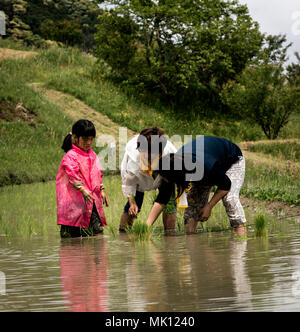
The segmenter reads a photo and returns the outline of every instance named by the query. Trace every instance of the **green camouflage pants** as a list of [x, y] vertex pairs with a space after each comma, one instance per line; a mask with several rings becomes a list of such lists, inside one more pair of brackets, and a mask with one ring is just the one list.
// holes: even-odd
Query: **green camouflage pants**
[[[231, 187], [229, 192], [222, 199], [227, 215], [230, 221], [231, 227], [236, 227], [246, 222], [244, 211], [239, 199], [239, 193], [244, 181], [245, 171], [245, 161], [244, 157], [240, 157], [239, 161], [232, 165], [226, 174], [231, 181]], [[193, 182], [191, 190], [187, 193], [188, 206], [185, 210], [184, 216], [184, 220], [185, 224], [190, 220], [196, 221], [200, 220], [201, 213], [200, 212], [203, 207], [208, 203], [209, 195], [211, 191], [212, 186], [202, 186], [195, 182]]]

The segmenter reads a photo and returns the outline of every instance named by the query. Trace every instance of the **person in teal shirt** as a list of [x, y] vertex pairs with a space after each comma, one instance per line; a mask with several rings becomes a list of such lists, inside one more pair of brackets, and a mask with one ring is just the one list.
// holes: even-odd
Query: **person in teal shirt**
[[[240, 202], [239, 193], [244, 181], [245, 171], [245, 160], [241, 150], [236, 144], [224, 138], [209, 136], [201, 136], [187, 143], [174, 154], [169, 154], [161, 159], [157, 171], [168, 185], [160, 194], [159, 200], [157, 200], [149, 214], [147, 221], [148, 226], [153, 224], [159, 215], [171, 195], [175, 193], [175, 184], [177, 188], [177, 196], [180, 196], [191, 184], [191, 188], [187, 194], [188, 207], [185, 209], [184, 218], [186, 233], [191, 234], [196, 232], [197, 224], [200, 221], [208, 221], [212, 210], [216, 203], [222, 200], [232, 227], [240, 234], [244, 234], [246, 220], [243, 207]], [[213, 185], [218, 187], [211, 199], [208, 199]]]

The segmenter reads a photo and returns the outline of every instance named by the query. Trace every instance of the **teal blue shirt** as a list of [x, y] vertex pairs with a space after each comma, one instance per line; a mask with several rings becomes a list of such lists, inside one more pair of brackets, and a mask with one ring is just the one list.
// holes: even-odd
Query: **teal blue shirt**
[[[231, 187], [231, 181], [225, 173], [235, 162], [237, 162], [242, 153], [239, 147], [232, 142], [224, 138], [209, 136], [202, 136], [189, 142], [180, 148], [176, 153], [178, 154], [182, 154], [187, 157], [187, 159], [192, 161], [194, 167], [200, 167], [203, 171], [203, 175], [201, 179], [191, 180], [192, 182], [195, 181], [199, 185], [207, 185], [212, 186], [216, 185], [221, 190], [229, 191]], [[163, 204], [167, 204], [172, 194], [172, 185], [163, 181], [156, 202]]]
[[234, 163], [238, 160], [239, 156], [242, 156], [242, 152], [238, 146], [232, 142], [224, 138], [215, 137], [211, 136], [203, 136], [189, 142], [180, 148], [177, 153], [183, 154], [187, 154], [191, 155], [194, 163], [201, 161], [204, 163], [204, 177], [208, 175], [213, 169], [217, 169], [225, 173], [231, 166]]

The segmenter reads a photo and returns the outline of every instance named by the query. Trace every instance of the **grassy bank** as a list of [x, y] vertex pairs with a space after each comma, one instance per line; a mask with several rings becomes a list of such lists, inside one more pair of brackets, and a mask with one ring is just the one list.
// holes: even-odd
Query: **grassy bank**
[[[225, 137], [235, 142], [264, 140], [265, 138], [260, 127], [249, 125], [248, 121], [240, 121], [227, 117], [218, 118], [196, 114], [176, 114], [171, 110], [161, 106], [142, 103], [134, 97], [124, 94], [121, 89], [105, 79], [105, 64], [98, 64], [94, 58], [73, 48], [51, 48], [47, 50], [39, 50], [35, 56], [5, 59], [0, 59], [0, 186], [51, 180], [55, 178], [58, 166], [64, 152], [60, 148], [63, 138], [70, 130], [74, 120], [70, 114], [66, 112], [66, 102], [54, 103], [45, 92], [57, 90], [69, 94], [73, 98], [77, 98], [94, 111], [105, 115], [118, 126], [123, 126], [137, 132], [146, 127], [156, 125], [163, 128], [168, 135], [212, 135]], [[277, 147], [269, 145], [269, 150], [256, 150], [247, 155], [247, 172], [242, 194], [247, 196], [265, 200], [280, 200], [289, 204], [299, 204], [299, 178], [298, 143], [290, 150], [282, 146], [280, 152], [273, 153]], [[281, 133], [280, 139], [300, 138], [300, 115], [293, 115], [290, 122]], [[9, 43], [0, 39], [0, 47], [15, 48], [22, 52], [22, 46]], [[264, 158], [269, 158], [270, 154], [273, 159], [263, 162]], [[35, 89], [36, 84], [44, 89]], [[70, 103], [75, 109], [80, 106]], [[112, 129], [108, 124], [108, 131]]]
[[299, 170], [299, 166], [296, 168], [295, 164], [286, 162], [286, 168], [279, 169], [270, 164], [269, 166], [263, 165], [248, 159], [247, 164], [246, 175], [244, 185], [241, 191], [241, 194], [247, 197], [254, 198], [258, 200], [269, 201], [280, 201], [292, 205], [300, 205], [300, 195], [299, 191], [300, 187]]
[[[0, 73], [0, 97], [1, 103], [0, 138], [1, 145], [0, 152], [0, 184], [5, 185], [13, 183], [17, 184], [22, 183], [28, 183], [36, 181], [46, 181], [52, 179], [57, 170], [57, 163], [63, 154], [60, 150], [60, 146], [63, 138], [66, 134], [66, 128], [70, 127], [72, 123], [71, 119], [67, 116], [58, 108], [51, 104], [33, 91], [28, 85], [18, 77], [12, 76], [1, 70]], [[14, 111], [14, 119], [9, 119]]]

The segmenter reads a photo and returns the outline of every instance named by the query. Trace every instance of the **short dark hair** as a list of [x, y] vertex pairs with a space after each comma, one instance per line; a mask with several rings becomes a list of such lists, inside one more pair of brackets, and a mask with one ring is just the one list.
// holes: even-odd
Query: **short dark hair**
[[96, 130], [94, 124], [90, 121], [85, 119], [81, 119], [79, 120], [73, 124], [72, 129], [72, 134], [71, 135], [70, 133], [65, 137], [61, 148], [66, 152], [68, 152], [72, 147], [72, 135], [73, 134], [77, 136], [78, 138], [84, 136], [89, 136], [96, 137]]

